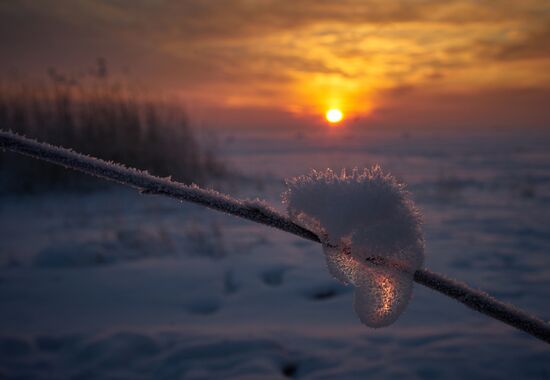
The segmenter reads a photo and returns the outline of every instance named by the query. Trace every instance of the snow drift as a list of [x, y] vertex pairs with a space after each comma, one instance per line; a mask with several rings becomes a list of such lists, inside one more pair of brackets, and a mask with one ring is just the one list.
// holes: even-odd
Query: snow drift
[[411, 296], [414, 272], [422, 266], [424, 253], [424, 242], [420, 226], [421, 222], [420, 215], [402, 184], [376, 166], [361, 173], [355, 168], [349, 176], [344, 169], [339, 176], [330, 170], [322, 172], [313, 171], [311, 174], [287, 180], [288, 190], [282, 195], [291, 219], [303, 226], [316, 232], [322, 241], [329, 271], [337, 279], [346, 284], [353, 284], [356, 288], [354, 299], [354, 308], [361, 321], [369, 327], [380, 327], [389, 325], [395, 321], [406, 307]]

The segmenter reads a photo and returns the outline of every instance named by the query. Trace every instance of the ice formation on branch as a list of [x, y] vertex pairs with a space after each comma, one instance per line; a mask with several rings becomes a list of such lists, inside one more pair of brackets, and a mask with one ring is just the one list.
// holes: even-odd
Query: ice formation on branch
[[[145, 194], [156, 194], [194, 203], [285, 231], [312, 241], [324, 243], [331, 272], [344, 282], [358, 285], [355, 304], [361, 318], [369, 326], [384, 326], [395, 320], [407, 304], [412, 285], [408, 282], [411, 277], [418, 283], [456, 300], [475, 310], [512, 326], [550, 344], [550, 324], [508, 304], [499, 301], [485, 293], [426, 269], [413, 270], [421, 266], [423, 245], [419, 224], [419, 216], [403, 188], [392, 177], [383, 175], [378, 167], [359, 174], [356, 170], [350, 177], [344, 173], [337, 177], [331, 172], [319, 173], [289, 181], [289, 191], [285, 194], [293, 220], [284, 216], [260, 201], [241, 201], [217, 192], [183, 184], [120, 165], [80, 154], [71, 150], [40, 142], [0, 129], [0, 149], [15, 152], [133, 187]], [[380, 254], [380, 247], [390, 247], [390, 254], [375, 256], [359, 244], [370, 244], [370, 250]], [[359, 218], [363, 219], [354, 225], [349, 217]], [[333, 204], [346, 205], [335, 212]], [[335, 197], [341, 187], [348, 187], [344, 192]], [[333, 202], [322, 207], [323, 199]], [[317, 231], [313, 232], [302, 225], [309, 225]], [[376, 219], [376, 213], [388, 217]], [[400, 244], [391, 240], [396, 235]], [[334, 212], [336, 218], [331, 218], [330, 212]], [[316, 193], [316, 187], [323, 191]], [[385, 208], [386, 203], [393, 207]], [[382, 231], [386, 226], [390, 229]], [[396, 249], [401, 253], [395, 254]], [[359, 200], [356, 204], [350, 203]]]
[[290, 218], [299, 224], [316, 232], [321, 239], [330, 273], [341, 282], [355, 285], [354, 308], [361, 321], [369, 327], [380, 327], [389, 325], [395, 321], [406, 307], [411, 297], [414, 273], [423, 263], [424, 242], [420, 226], [420, 215], [402, 184], [376, 166], [371, 169], [365, 169], [362, 173], [355, 169], [349, 175], [344, 170], [338, 175], [329, 170], [322, 172], [313, 171], [311, 174], [287, 180], [288, 189], [283, 195]]

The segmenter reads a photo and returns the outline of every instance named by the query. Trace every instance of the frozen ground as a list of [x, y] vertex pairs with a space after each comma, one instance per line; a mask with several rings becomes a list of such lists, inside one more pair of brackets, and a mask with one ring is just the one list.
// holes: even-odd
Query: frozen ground
[[[116, 189], [106, 192], [84, 195], [52, 195], [40, 197], [7, 197], [0, 199], [0, 378], [159, 379], [244, 379], [251, 378], [348, 379], [371, 378], [550, 379], [550, 350], [547, 345], [420, 286], [415, 286], [413, 298], [407, 310], [393, 326], [375, 330], [361, 325], [351, 306], [352, 291], [328, 276], [320, 246], [268, 228], [186, 204]], [[406, 181], [424, 215], [427, 246], [425, 267], [465, 281], [548, 320], [550, 316], [550, 136], [538, 132], [457, 135], [420, 133], [412, 135], [395, 132], [359, 134], [338, 130], [327, 133], [229, 133], [221, 138], [224, 157], [248, 177], [258, 178], [226, 185], [224, 190], [240, 197], [259, 196], [278, 206], [283, 177], [301, 174], [312, 168], [365, 166], [377, 163]]]

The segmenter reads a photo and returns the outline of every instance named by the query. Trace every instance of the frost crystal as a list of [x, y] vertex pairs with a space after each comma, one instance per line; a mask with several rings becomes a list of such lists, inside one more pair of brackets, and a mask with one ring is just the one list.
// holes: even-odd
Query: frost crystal
[[420, 215], [402, 184], [390, 175], [384, 174], [378, 166], [360, 172], [355, 168], [350, 175], [344, 171], [339, 175], [334, 174], [330, 169], [324, 172], [316, 172], [287, 181], [288, 190], [283, 194], [290, 218], [297, 223], [317, 233], [322, 241], [329, 271], [337, 279], [346, 284], [353, 284], [356, 288], [354, 299], [354, 308], [361, 321], [369, 327], [380, 327], [389, 325], [395, 321], [406, 307], [411, 297], [414, 273], [423, 263], [424, 242], [420, 226]]

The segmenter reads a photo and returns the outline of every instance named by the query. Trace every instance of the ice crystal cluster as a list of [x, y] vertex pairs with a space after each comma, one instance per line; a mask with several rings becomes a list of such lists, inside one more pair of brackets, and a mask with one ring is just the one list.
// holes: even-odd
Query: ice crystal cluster
[[377, 167], [360, 172], [356, 169], [349, 174], [343, 170], [339, 176], [330, 170], [322, 172], [314, 171], [307, 175], [287, 180], [287, 190], [283, 196], [290, 218], [297, 223], [317, 233], [322, 241], [329, 271], [338, 281], [355, 286], [354, 307], [359, 318], [367, 326], [380, 327], [389, 325], [395, 321], [406, 307], [411, 297], [414, 273], [423, 264], [424, 246], [420, 216], [403, 184]]

